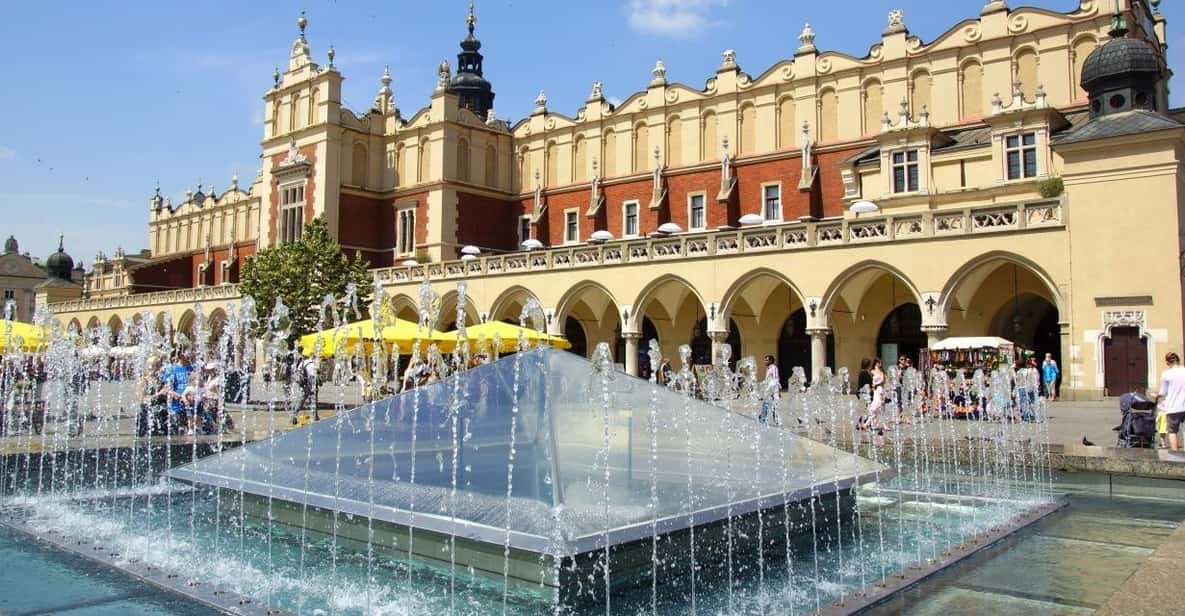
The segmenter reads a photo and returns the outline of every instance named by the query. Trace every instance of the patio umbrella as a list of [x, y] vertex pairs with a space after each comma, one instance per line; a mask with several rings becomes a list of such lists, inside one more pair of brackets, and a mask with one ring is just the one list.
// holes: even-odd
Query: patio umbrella
[[456, 338], [435, 330], [422, 328], [417, 323], [401, 319], [395, 319], [394, 323], [381, 327], [376, 333], [375, 322], [369, 319], [353, 322], [337, 328], [332, 328], [300, 337], [300, 348], [303, 355], [312, 356], [320, 339], [322, 357], [333, 357], [339, 347], [346, 351], [352, 351], [360, 343], [369, 353], [375, 341], [380, 341], [387, 349], [396, 349], [401, 353], [410, 353], [416, 340], [420, 340], [425, 348], [430, 344], [434, 343], [441, 347], [442, 352], [450, 351]]
[[[488, 344], [492, 344], [496, 336], [501, 338], [501, 344], [497, 352], [512, 352], [518, 350], [518, 342], [520, 331], [528, 343], [535, 345], [540, 344], [545, 344], [562, 349], [570, 348], [571, 344], [563, 337], [546, 334], [537, 330], [499, 321], [492, 321], [483, 324], [467, 327], [465, 331], [466, 337], [471, 345], [476, 345], [478, 340], [484, 337]], [[455, 336], [457, 332], [450, 332], [444, 335]]]

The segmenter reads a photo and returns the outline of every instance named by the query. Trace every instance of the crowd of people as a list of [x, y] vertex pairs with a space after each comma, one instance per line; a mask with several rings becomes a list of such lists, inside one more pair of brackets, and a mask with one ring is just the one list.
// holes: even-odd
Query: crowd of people
[[159, 358], [151, 357], [137, 386], [137, 393], [140, 399], [140, 410], [137, 423], [138, 436], [174, 434], [215, 434], [234, 430], [233, 418], [226, 411], [226, 394], [222, 366], [216, 362], [208, 362], [197, 365], [192, 351], [183, 349], [177, 352], [170, 362], [162, 367]]

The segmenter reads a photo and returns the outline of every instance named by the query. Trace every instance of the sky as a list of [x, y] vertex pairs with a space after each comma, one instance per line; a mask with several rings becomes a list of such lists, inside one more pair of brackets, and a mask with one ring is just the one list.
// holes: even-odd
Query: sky
[[[343, 100], [353, 111], [365, 112], [376, 94], [384, 65], [390, 65], [396, 102], [406, 118], [428, 103], [440, 59], [454, 66], [464, 32], [468, 0], [304, 0], [300, 2], [211, 0], [176, 2], [98, 2], [6, 0], [0, 4], [0, 58], [4, 58], [0, 116], [0, 236], [16, 235], [22, 250], [43, 258], [55, 250], [60, 232], [68, 253], [88, 266], [97, 252], [136, 251], [147, 246], [148, 201], [156, 184], [178, 204], [188, 188], [225, 189], [236, 172], [246, 184], [258, 170], [264, 96], [274, 65], [285, 66], [300, 10], [308, 12], [307, 35], [315, 60], [324, 65], [329, 44], [335, 46], [336, 64], [345, 77]], [[668, 78], [700, 89], [719, 65], [721, 51], [734, 48], [741, 68], [754, 76], [793, 54], [804, 23], [812, 24], [818, 48], [863, 56], [880, 38], [889, 9], [902, 8], [909, 31], [929, 42], [962, 19], [976, 16], [986, 0], [851, 0], [843, 3], [776, 0], [477, 0], [477, 34], [483, 43], [485, 75], [494, 84], [497, 116], [514, 121], [530, 114], [539, 90], [546, 90], [550, 110], [574, 116], [597, 79], [611, 101], [645, 88], [656, 59], [664, 59]], [[1185, 31], [1173, 28], [1185, 9], [1170, 0], [1161, 7], [1168, 21], [1170, 66], [1185, 66]], [[1076, 8], [1079, 0], [1031, 0], [1027, 3], [1062, 12]], [[1174, 106], [1185, 105], [1185, 91], [1171, 95]]]

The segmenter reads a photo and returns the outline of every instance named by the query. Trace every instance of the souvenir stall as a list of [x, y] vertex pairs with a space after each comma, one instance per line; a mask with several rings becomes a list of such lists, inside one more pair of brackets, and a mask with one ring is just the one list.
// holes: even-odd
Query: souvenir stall
[[1016, 364], [1024, 350], [1007, 339], [996, 337], [952, 337], [943, 340], [923, 352], [921, 358], [925, 365], [919, 367], [926, 371], [933, 366], [940, 365], [948, 369], [957, 368], [973, 370], [981, 367], [986, 371], [991, 371], [1001, 364]]

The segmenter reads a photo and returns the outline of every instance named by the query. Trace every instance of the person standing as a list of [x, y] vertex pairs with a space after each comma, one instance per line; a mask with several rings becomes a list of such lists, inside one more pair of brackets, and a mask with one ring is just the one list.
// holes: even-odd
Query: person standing
[[1060, 371], [1057, 363], [1052, 357], [1052, 353], [1046, 353], [1041, 370], [1045, 388], [1047, 401], [1056, 401], [1058, 391], [1057, 387]]
[[761, 385], [762, 389], [761, 400], [761, 412], [758, 419], [762, 423], [766, 423], [772, 409], [774, 424], [778, 423], [776, 407], [780, 392], [780, 373], [774, 357], [770, 355], [765, 355], [764, 359], [766, 367], [765, 377]]
[[1155, 396], [1158, 405], [1158, 411], [1166, 417], [1170, 451], [1180, 451], [1178, 433], [1182, 421], [1185, 417], [1185, 367], [1181, 366], [1180, 356], [1173, 351], [1165, 355], [1166, 370], [1162, 373], [1160, 389]]
[[192, 418], [188, 417], [183, 397], [184, 392], [190, 381], [190, 376], [193, 371], [191, 354], [188, 350], [180, 350], [177, 355], [176, 361], [168, 365], [162, 373], [162, 388], [159, 393], [167, 398], [170, 412], [169, 431], [173, 431], [173, 426], [186, 425], [187, 431], [192, 425]]
[[[300, 360], [296, 368], [295, 375], [300, 395], [300, 399], [294, 410], [291, 422], [294, 426], [298, 424], [300, 411], [311, 403], [314, 421], [319, 421], [318, 397], [319, 379], [319, 366], [317, 361], [311, 357], [307, 357]], [[376, 378], [380, 371], [376, 370]]]
[[857, 393], [862, 397], [866, 396], [870, 397], [872, 392], [873, 378], [870, 371], [872, 364], [872, 360], [866, 357], [861, 359], [857, 385]]

